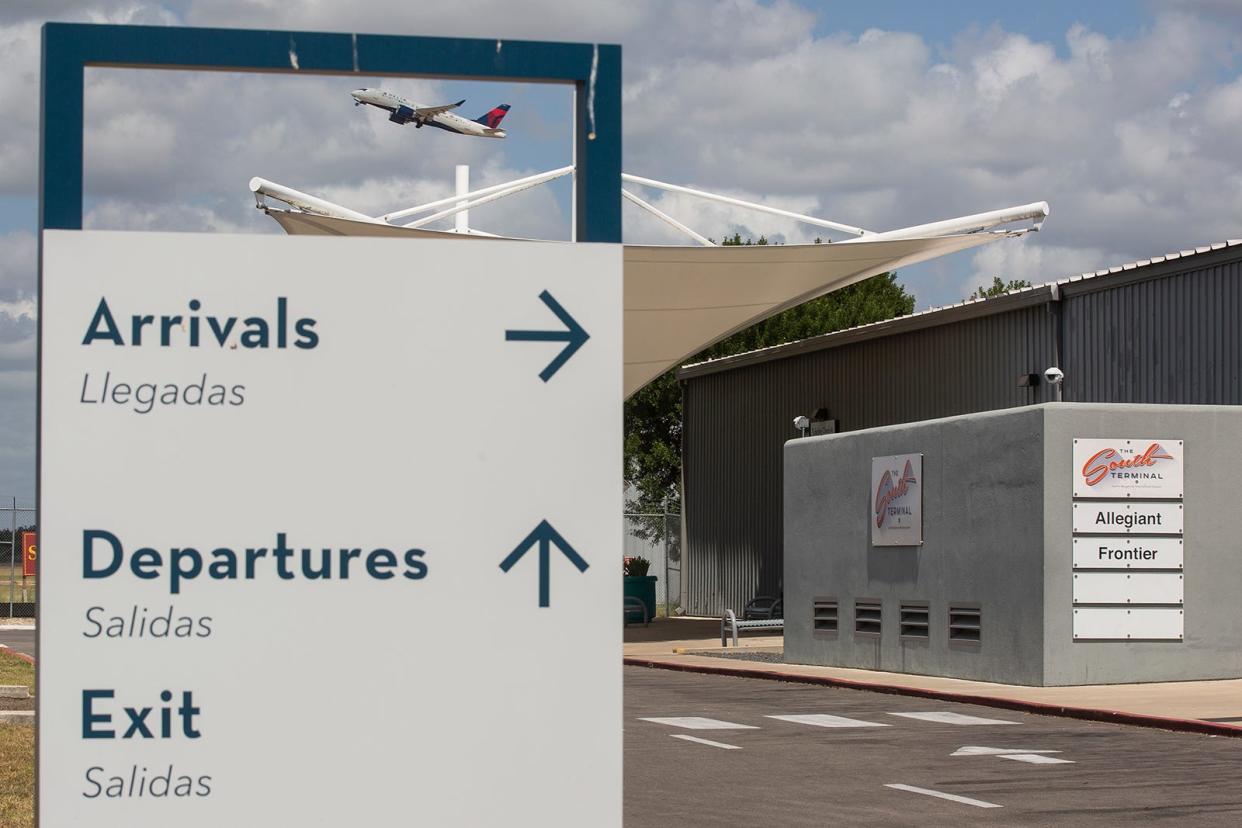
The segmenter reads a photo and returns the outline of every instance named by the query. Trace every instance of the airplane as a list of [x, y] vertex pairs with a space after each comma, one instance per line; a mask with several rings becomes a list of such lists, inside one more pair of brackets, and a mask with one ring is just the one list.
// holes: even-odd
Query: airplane
[[502, 139], [506, 137], [505, 131], [498, 126], [511, 107], [507, 104], [501, 104], [473, 121], [449, 112], [464, 104], [465, 98], [453, 104], [434, 106], [424, 106], [382, 89], [361, 88], [350, 93], [355, 102], [355, 106], [370, 105], [389, 111], [389, 121], [402, 125], [413, 122], [416, 128], [427, 125], [461, 134]]

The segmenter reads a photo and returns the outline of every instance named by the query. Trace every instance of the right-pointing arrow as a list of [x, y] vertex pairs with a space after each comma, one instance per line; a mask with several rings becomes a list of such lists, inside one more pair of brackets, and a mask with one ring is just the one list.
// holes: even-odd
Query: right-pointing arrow
[[544, 290], [538, 296], [565, 326], [565, 330], [505, 330], [506, 341], [565, 342], [565, 346], [551, 362], [538, 374], [546, 384], [589, 338], [588, 334], [548, 291]]
[[550, 547], [555, 544], [564, 555], [581, 572], [585, 572], [589, 565], [557, 531], [546, 520], [542, 520], [538, 526], [528, 534], [500, 564], [500, 568], [506, 573], [537, 543], [539, 548], [539, 606], [545, 608], [550, 605]]

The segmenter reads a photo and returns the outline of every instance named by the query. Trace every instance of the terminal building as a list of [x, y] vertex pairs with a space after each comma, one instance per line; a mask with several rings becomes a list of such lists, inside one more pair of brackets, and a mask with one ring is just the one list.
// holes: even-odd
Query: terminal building
[[[1187, 491], [1221, 490], [1210, 469], [1239, 442], [1239, 410], [1213, 407], [1242, 405], [1242, 241], [1230, 241], [1140, 261], [1012, 292], [682, 368], [684, 516], [683, 606], [690, 615], [717, 615], [760, 595], [785, 596], [787, 648], [800, 648], [805, 660], [1040, 684], [1085, 681], [1082, 663], [1042, 665], [1025, 671], [980, 657], [956, 663], [950, 655], [947, 601], [959, 606], [956, 648], [982, 627], [982, 640], [1016, 648], [1019, 642], [996, 638], [1004, 613], [1027, 612], [1031, 638], [1018, 648], [1027, 655], [1054, 644], [1068, 618], [1056, 614], [1071, 605], [1070, 506], [1080, 501], [1063, 492], [1073, 460], [1063, 437], [1185, 439]], [[868, 450], [884, 455], [922, 454], [925, 474], [950, 475], [926, 480], [925, 544], [904, 557], [865, 543], [871, 469]], [[949, 550], [936, 543], [976, 556], [1008, 543], [989, 510], [1019, 508], [1026, 497], [1029, 519], [1012, 524], [1014, 549], [1025, 548], [1031, 575], [1064, 573], [1064, 584], [1025, 598], [996, 589], [998, 579], [1021, 577], [1002, 566], [949, 590], [951, 572], [936, 568]], [[845, 512], [828, 502], [791, 497], [784, 458], [798, 456], [798, 463], [855, 463], [813, 472], [853, 487]], [[1191, 528], [1210, 509], [1229, 509], [1222, 501], [1191, 503], [1187, 492], [1186, 569], [1209, 564], [1196, 545], [1225, 542], [1214, 525]], [[1003, 453], [990, 461], [972, 449], [969, 456], [1009, 472], [979, 472], [1005, 496], [988, 501], [945, 453], [981, 445]], [[910, 631], [925, 621], [946, 650], [913, 657], [899, 646], [903, 599], [915, 610]], [[873, 614], [883, 630], [877, 639], [853, 640], [859, 613]], [[966, 511], [929, 513], [927, 504], [965, 496], [981, 498]], [[1201, 640], [1207, 629], [1186, 619], [1185, 646], [1213, 651], [1220, 642]], [[1241, 650], [1242, 627], [1215, 616], [1209, 622]], [[1187, 582], [1186, 613], [1203, 612], [1215, 598], [1193, 595]], [[854, 538], [835, 545], [832, 534], [844, 531], [839, 521], [853, 521]], [[993, 439], [995, 428], [1025, 434], [1028, 442]], [[812, 418], [805, 441], [793, 423], [799, 415]], [[1215, 571], [1242, 587], [1242, 571]], [[978, 417], [985, 412], [1008, 412], [1014, 419]], [[1181, 678], [1201, 666], [1168, 669]], [[827, 638], [829, 624], [838, 624], [836, 645]], [[1107, 407], [1061, 406], [1059, 402], [1103, 404]], [[817, 610], [823, 627], [816, 639], [813, 624]], [[1189, 407], [1145, 410], [1145, 405]], [[1194, 577], [1214, 577], [1201, 567]]]

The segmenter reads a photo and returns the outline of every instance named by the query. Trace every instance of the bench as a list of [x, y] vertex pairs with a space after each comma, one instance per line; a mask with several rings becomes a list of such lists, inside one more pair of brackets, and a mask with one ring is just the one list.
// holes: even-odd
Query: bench
[[728, 647], [727, 636], [731, 630], [734, 647], [738, 647], [738, 636], [739, 630], [754, 629], [778, 629], [783, 630], [784, 623], [783, 618], [761, 618], [749, 620], [738, 620], [735, 613], [731, 610], [726, 610], [721, 622], [721, 637], [722, 647]]
[[635, 596], [625, 596], [624, 600], [623, 615], [623, 627], [631, 623], [630, 619], [631, 613], [640, 612], [644, 626], [649, 626], [649, 614], [645, 601]]

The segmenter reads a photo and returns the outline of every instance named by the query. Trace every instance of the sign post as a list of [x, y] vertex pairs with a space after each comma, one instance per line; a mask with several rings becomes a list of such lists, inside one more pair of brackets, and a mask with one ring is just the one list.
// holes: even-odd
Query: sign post
[[[359, 34], [46, 23], [41, 92], [39, 485], [40, 529], [58, 550], [39, 582], [39, 821], [45, 825], [151, 826], [417, 824], [620, 825], [621, 811], [620, 547], [621, 543], [621, 251], [621, 132], [620, 48], [612, 45]], [[415, 76], [565, 83], [575, 91], [573, 239], [590, 245], [409, 240], [82, 233], [84, 69], [99, 66], [358, 76]]]
[[[47, 232], [43, 276], [41, 530], [61, 553], [41, 563], [40, 817], [45, 825], [140, 826], [250, 824], [620, 825], [621, 806], [621, 571], [621, 252], [619, 246], [494, 242], [464, 247], [457, 241], [106, 233]], [[573, 338], [511, 339], [507, 331], [555, 330], [563, 321]]]

